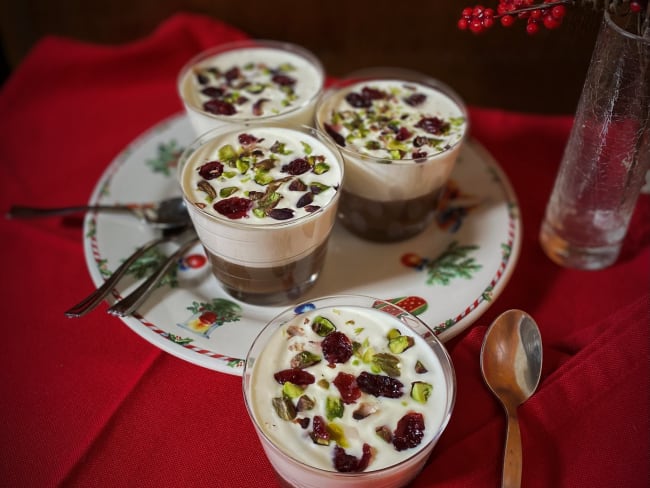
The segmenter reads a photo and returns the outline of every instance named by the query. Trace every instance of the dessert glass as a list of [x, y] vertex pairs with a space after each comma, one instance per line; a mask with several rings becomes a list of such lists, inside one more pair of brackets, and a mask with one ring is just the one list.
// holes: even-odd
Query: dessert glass
[[316, 56], [304, 48], [290, 43], [267, 40], [247, 40], [224, 44], [204, 51], [192, 58], [180, 71], [177, 82], [177, 89], [189, 119], [197, 135], [224, 124], [253, 122], [287, 126], [312, 125], [316, 101], [322, 92], [324, 81], [324, 69]]
[[211, 130], [199, 137], [184, 151], [179, 160], [178, 177], [192, 222], [210, 261], [214, 275], [226, 291], [235, 298], [252, 304], [267, 305], [293, 301], [317, 281], [324, 262], [329, 235], [336, 218], [340, 183], [343, 176], [342, 160], [338, 149], [322, 134], [310, 127], [290, 128], [258, 125], [227, 125]]
[[434, 218], [439, 196], [453, 169], [467, 131], [467, 113], [464, 103], [454, 91], [440, 82], [417, 72], [391, 68], [377, 68], [356, 72], [329, 88], [320, 99], [316, 111], [316, 126], [329, 135], [341, 148], [346, 168], [346, 178], [339, 207], [339, 217], [344, 226], [356, 235], [372, 241], [389, 242], [405, 240], [422, 232]]
[[[355, 295], [341, 295], [316, 299], [285, 310], [269, 322], [254, 341], [248, 353], [243, 374], [243, 392], [247, 410], [265, 452], [283, 486], [317, 488], [325, 486], [391, 488], [405, 486], [418, 475], [450, 419], [455, 400], [456, 383], [454, 370], [447, 351], [429, 327], [416, 317], [391, 303], [371, 297]], [[390, 354], [399, 357], [404, 392], [401, 397], [375, 397], [364, 393], [353, 402], [345, 402], [338, 418], [326, 421], [331, 437], [328, 445], [314, 439], [316, 416], [324, 417], [332, 399], [339, 394], [337, 380], [331, 378], [345, 371], [355, 374], [372, 367], [374, 358], [385, 354], [381, 348], [386, 341], [387, 331], [397, 330], [405, 337], [414, 338], [414, 345], [405, 351]], [[315, 317], [331, 318], [338, 332], [344, 332], [355, 344], [357, 339], [362, 340], [349, 360], [332, 365], [327, 355], [321, 363], [301, 365], [301, 371], [314, 373], [314, 381], [296, 395], [285, 394], [285, 386], [279, 384], [276, 373], [282, 371], [290, 357], [314, 358], [309, 353], [318, 353], [327, 339], [313, 337]], [[382, 437], [376, 432], [394, 429], [405, 413], [418, 412], [424, 416], [424, 434], [419, 444], [397, 450], [386, 436]], [[373, 453], [369, 464], [349, 472], [341, 472], [331, 457], [342, 445], [345, 454], [363, 459], [359, 445], [368, 442]], [[424, 403], [418, 403], [407, 389], [413, 379], [417, 383], [429, 382], [433, 389]], [[277, 410], [274, 402], [288, 399], [296, 406], [295, 419], [286, 418], [283, 409]], [[303, 396], [296, 400], [297, 395], [305, 395], [314, 402], [304, 408]], [[360, 415], [361, 405], [370, 409]]]

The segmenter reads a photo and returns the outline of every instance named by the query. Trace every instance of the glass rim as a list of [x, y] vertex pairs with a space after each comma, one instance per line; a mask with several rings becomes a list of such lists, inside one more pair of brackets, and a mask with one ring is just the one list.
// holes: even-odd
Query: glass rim
[[[183, 65], [177, 77], [177, 92], [184, 105], [191, 110], [212, 119], [232, 123], [245, 123], [259, 121], [270, 121], [283, 118], [300, 110], [317, 100], [323, 92], [325, 84], [325, 69], [319, 58], [311, 51], [299, 45], [290, 42], [267, 39], [258, 39], [254, 38], [223, 43], [203, 50], [195, 55]], [[222, 115], [210, 113], [188, 100], [183, 91], [184, 82], [192, 67], [202, 61], [218, 54], [239, 50], [245, 48], [266, 48], [275, 50], [279, 52], [288, 52], [304, 59], [314, 67], [319, 76], [318, 89], [310, 96], [297, 105], [280, 113], [257, 116], [236, 117], [238, 115]]]
[[603, 22], [610, 28], [615, 31], [620, 35], [631, 40], [636, 42], [640, 42], [645, 44], [650, 45], [650, 37], [645, 37], [634, 33], [619, 25], [614, 19], [622, 16], [613, 14], [608, 10], [606, 8], [603, 15]]
[[[181, 188], [182, 197], [185, 202], [189, 212], [195, 211], [205, 218], [217, 223], [237, 229], [254, 232], [281, 229], [298, 225], [316, 219], [338, 201], [343, 186], [344, 172], [344, 163], [339, 147], [321, 131], [317, 128], [305, 125], [294, 125], [289, 127], [267, 123], [243, 123], [239, 124], [229, 124], [216, 127], [196, 137], [183, 151], [178, 159], [178, 165], [176, 170], [177, 180]], [[317, 140], [324, 145], [333, 154], [339, 169], [340, 176], [335, 195], [323, 206], [316, 211], [294, 218], [283, 221], [268, 223], [253, 223], [243, 222], [212, 214], [196, 206], [189, 198], [184, 189], [183, 182], [183, 173], [187, 161], [196, 150], [217, 137], [226, 136], [241, 130], [252, 129], [256, 128], [278, 129], [308, 136]]]
[[465, 121], [465, 127], [461, 136], [456, 142], [443, 150], [422, 158], [414, 158], [392, 159], [388, 157], [378, 157], [356, 151], [345, 146], [337, 145], [342, 153], [372, 164], [410, 165], [414, 164], [419, 165], [433, 163], [461, 145], [468, 136], [470, 125], [468, 109], [464, 100], [452, 87], [433, 77], [415, 70], [390, 66], [377, 66], [379, 67], [363, 68], [349, 73], [339, 80], [332, 83], [323, 91], [317, 103], [314, 120], [317, 127], [321, 132], [327, 133], [320, 116], [320, 109], [340, 91], [350, 86], [367, 81], [386, 81], [393, 80], [417, 83], [438, 92], [458, 107]]
[[[256, 335], [245, 357], [242, 376], [242, 391], [248, 415], [256, 430], [272, 448], [300, 466], [318, 474], [343, 478], [353, 478], [366, 475], [378, 475], [393, 470], [410, 462], [427, 449], [435, 445], [447, 427], [452, 415], [455, 406], [457, 390], [457, 381], [454, 367], [449, 352], [430, 326], [418, 317], [404, 309], [386, 300], [362, 294], [341, 294], [339, 295], [329, 295], [295, 303], [285, 308], [268, 321], [261, 331]], [[426, 445], [398, 463], [378, 469], [353, 473], [347, 473], [335, 471], [308, 465], [277, 445], [259, 425], [247, 393], [247, 386], [250, 381], [250, 359], [251, 353], [257, 344], [262, 340], [262, 336], [273, 326], [275, 330], [286, 322], [279, 322], [283, 316], [290, 314], [302, 305], [311, 303], [315, 304], [335, 300], [361, 300], [384, 303], [402, 311], [399, 317], [393, 316], [405, 326], [417, 334], [432, 348], [432, 352], [440, 362], [446, 386], [447, 396], [444, 415], [433, 436]], [[415, 321], [418, 325], [424, 327], [428, 334], [426, 337], [399, 318], [404, 316]], [[435, 351], [429, 342], [432, 339], [437, 349]], [[347, 303], [337, 306], [361, 306]]]

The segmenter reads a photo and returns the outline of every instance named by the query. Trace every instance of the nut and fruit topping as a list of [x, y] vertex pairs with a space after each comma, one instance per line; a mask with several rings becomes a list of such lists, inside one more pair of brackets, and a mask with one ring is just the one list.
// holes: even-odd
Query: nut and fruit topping
[[195, 88], [200, 95], [203, 110], [212, 114], [219, 115], [232, 116], [241, 112], [246, 112], [258, 117], [279, 112], [277, 108], [266, 111], [265, 107], [271, 98], [279, 98], [282, 107], [290, 107], [295, 104], [298, 97], [296, 93], [297, 78], [292, 75], [296, 68], [290, 63], [284, 63], [277, 66], [269, 66], [264, 63], [251, 62], [241, 66], [235, 65], [223, 71], [216, 66], [206, 65], [194, 67]]
[[337, 144], [344, 147], [350, 147], [357, 152], [386, 160], [411, 160], [420, 161], [443, 151], [455, 144], [463, 136], [466, 121], [460, 110], [453, 103], [454, 111], [440, 110], [437, 103], [441, 97], [448, 98], [423, 85], [395, 80], [375, 80], [353, 86], [341, 101], [323, 122], [324, 129]]
[[264, 220], [285, 221], [312, 213], [330, 201], [338, 190], [340, 173], [332, 170], [332, 162], [323, 154], [317, 154], [310, 144], [302, 140], [292, 144], [278, 140], [270, 141], [250, 133], [240, 133], [234, 143], [223, 143], [209, 160], [198, 162], [194, 179], [194, 202], [196, 206], [205, 210], [214, 210], [217, 214], [232, 220], [253, 217]]
[[[273, 364], [282, 366], [271, 373], [277, 386], [270, 386], [272, 412], [277, 416], [267, 421], [277, 428], [297, 430], [296, 438], [285, 432], [282, 439], [306, 439], [331, 458], [330, 468], [340, 472], [356, 472], [384, 467], [388, 462], [399, 463], [399, 453], [424, 444], [428, 416], [433, 409], [423, 405], [441, 401], [434, 388], [439, 373], [428, 372], [434, 364], [427, 346], [406, 331], [377, 325], [376, 320], [393, 321], [382, 312], [376, 310], [377, 317], [346, 309], [330, 308], [304, 314], [284, 324], [277, 337], [281, 360], [263, 366], [260, 374], [268, 378], [268, 365]], [[383, 465], [372, 466], [380, 453]], [[264, 395], [259, 402], [268, 402], [268, 396]], [[277, 425], [277, 418], [286, 421]], [[291, 444], [292, 451], [298, 447]]]

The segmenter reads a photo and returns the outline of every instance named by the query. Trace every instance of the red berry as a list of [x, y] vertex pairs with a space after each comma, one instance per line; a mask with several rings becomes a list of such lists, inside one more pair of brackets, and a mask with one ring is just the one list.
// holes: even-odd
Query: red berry
[[513, 25], [515, 21], [514, 17], [510, 15], [506, 15], [500, 18], [501, 25], [505, 27], [509, 27]]
[[635, 1], [631, 1], [629, 7], [631, 12], [633, 13], [637, 13], [641, 12], [643, 8], [640, 2]]
[[344, 363], [349, 360], [353, 353], [353, 345], [349, 338], [343, 332], [334, 331], [326, 336], [322, 343], [322, 347], [323, 355], [330, 364], [337, 363]]
[[409, 412], [402, 417], [398, 422], [397, 426], [393, 434], [392, 442], [396, 450], [400, 451], [418, 446], [421, 442], [424, 435], [425, 425], [422, 414], [415, 412]]
[[334, 467], [339, 472], [360, 472], [366, 469], [372, 459], [373, 451], [372, 447], [365, 442], [362, 447], [362, 455], [361, 459], [357, 459], [355, 456], [347, 454], [344, 449], [337, 445], [334, 449], [333, 456]]
[[405, 253], [401, 258], [401, 263], [406, 266], [409, 267], [415, 267], [419, 266], [422, 261], [421, 257], [418, 255], [414, 253]]
[[458, 21], [457, 26], [460, 30], [466, 30], [468, 26], [468, 23], [466, 19], [464, 18], [462, 18]]
[[203, 109], [207, 112], [217, 115], [232, 115], [236, 113], [236, 109], [233, 104], [219, 99], [211, 99], [203, 104]]
[[403, 394], [402, 390], [403, 384], [397, 379], [384, 375], [376, 375], [368, 373], [364, 371], [357, 377], [357, 384], [361, 391], [377, 397], [383, 396], [389, 398], [400, 398]]
[[483, 19], [483, 25], [485, 29], [490, 28], [494, 25], [494, 21], [492, 17], [487, 17]]
[[555, 18], [550, 14], [548, 14], [544, 16], [543, 23], [546, 28], [550, 30], [556, 29], [561, 26], [561, 21]]
[[481, 33], [483, 30], [483, 26], [481, 20], [474, 18], [470, 23], [469, 27], [470, 31], [476, 34]]
[[530, 35], [535, 35], [539, 30], [539, 25], [535, 22], [529, 22], [526, 27], [526, 32]]
[[287, 164], [282, 166], [281, 171], [284, 173], [288, 173], [293, 176], [300, 175], [310, 170], [311, 166], [307, 160], [303, 158], [297, 158]]
[[289, 76], [280, 74], [277, 74], [272, 77], [272, 81], [277, 84], [283, 86], [291, 86], [295, 85], [296, 81], [295, 79]]
[[203, 255], [198, 254], [195, 254], [188, 256], [184, 259], [188, 267], [196, 269], [202, 267], [206, 262], [206, 257]]
[[198, 170], [199, 175], [206, 180], [210, 180], [219, 177], [223, 172], [224, 167], [222, 163], [218, 161], [211, 161], [202, 165]]
[[[566, 7], [563, 5], [557, 5], [551, 9], [551, 14], [554, 18], [558, 19], [562, 19], [565, 16], [566, 12]], [[630, 8], [632, 8], [632, 5], [636, 2], [631, 2], [630, 4]]]
[[473, 10], [471, 7], [467, 7], [462, 10], [461, 15], [464, 17], [471, 17], [473, 12]]
[[200, 315], [198, 320], [203, 323], [206, 324], [210, 324], [216, 321], [217, 320], [217, 316], [214, 312], [210, 311], [205, 311]]

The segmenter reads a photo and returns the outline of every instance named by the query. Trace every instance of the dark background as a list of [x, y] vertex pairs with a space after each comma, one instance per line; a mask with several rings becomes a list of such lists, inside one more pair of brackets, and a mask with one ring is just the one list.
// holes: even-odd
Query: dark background
[[[113, 0], [98, 2], [83, 0], [0, 0], [0, 33], [3, 51], [0, 67], [3, 79], [17, 66], [35, 43], [45, 35], [54, 34], [102, 44], [119, 44], [147, 35], [163, 20], [178, 10], [206, 14], [224, 21], [257, 38], [284, 40], [303, 45], [314, 52], [322, 61], [329, 75], [340, 76], [355, 69], [374, 66], [392, 66], [415, 69], [435, 77], [452, 86], [469, 104], [528, 112], [556, 114], [574, 112], [594, 44], [600, 16], [589, 7], [570, 7], [561, 29], [554, 31], [543, 30], [536, 36], [527, 36], [522, 20], [508, 30], [498, 25], [482, 36], [459, 31], [456, 26], [462, 8], [475, 4], [461, 0], [396, 1], [374, 0], [330, 0], [326, 2], [275, 0]], [[482, 0], [485, 6], [496, 7], [497, 0]]]

